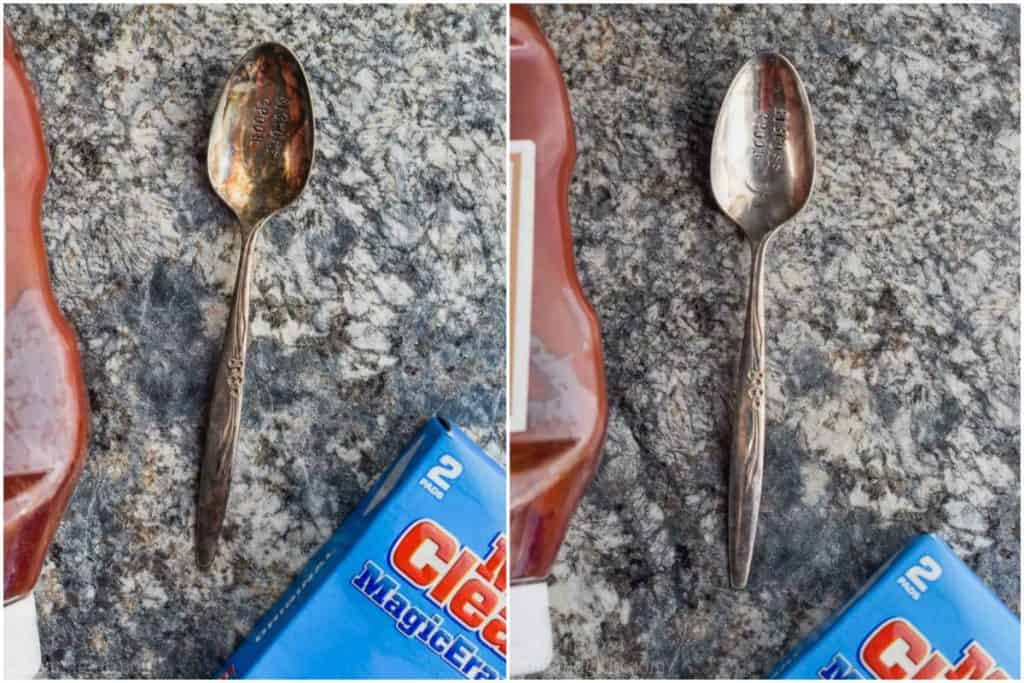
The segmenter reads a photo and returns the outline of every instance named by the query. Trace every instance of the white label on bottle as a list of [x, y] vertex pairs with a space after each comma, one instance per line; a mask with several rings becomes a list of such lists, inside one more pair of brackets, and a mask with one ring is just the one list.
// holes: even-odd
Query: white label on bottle
[[535, 171], [536, 161], [535, 143], [529, 140], [512, 140], [509, 146], [509, 175], [510, 181], [508, 261], [509, 300], [508, 387], [508, 429], [512, 432], [524, 431], [527, 427], [527, 414], [529, 382], [530, 333], [533, 271]]

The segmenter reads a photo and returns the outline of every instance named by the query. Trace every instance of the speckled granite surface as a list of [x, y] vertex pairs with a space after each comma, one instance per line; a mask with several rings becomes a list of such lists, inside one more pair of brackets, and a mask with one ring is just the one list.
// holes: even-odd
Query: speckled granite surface
[[[764, 675], [917, 531], [938, 531], [1018, 614], [1019, 552], [1019, 11], [1016, 7], [541, 7], [537, 14], [566, 72], [579, 146], [570, 204], [582, 281], [603, 322], [611, 415], [603, 465], [575, 520], [555, 571], [556, 658], [548, 676], [746, 677]], [[716, 209], [710, 195], [707, 166], [715, 115], [733, 73], [755, 50], [772, 46], [791, 56], [806, 81], [817, 124], [820, 179], [811, 206], [777, 239], [769, 256], [767, 311], [769, 367], [768, 438], [760, 535], [749, 591], [732, 591], [726, 576], [726, 494], [727, 402], [740, 338], [749, 254], [738, 232]]]
[[[58, 7], [8, 5], [4, 12], [39, 87], [53, 165], [43, 218], [58, 300], [80, 335], [93, 414], [89, 461], [37, 587], [45, 670], [57, 677], [204, 677], [214, 672], [425, 418], [440, 410], [465, 427], [496, 458], [503, 452], [505, 25], [502, 7]], [[251, 45], [272, 36], [295, 47], [312, 82], [316, 104], [318, 154], [311, 184], [298, 204], [271, 222], [258, 249], [244, 424], [224, 540], [212, 573], [200, 574], [193, 563], [194, 504], [206, 400], [227, 314], [239, 249], [233, 218], [210, 190], [205, 173], [206, 142], [216, 95], [231, 67]]]

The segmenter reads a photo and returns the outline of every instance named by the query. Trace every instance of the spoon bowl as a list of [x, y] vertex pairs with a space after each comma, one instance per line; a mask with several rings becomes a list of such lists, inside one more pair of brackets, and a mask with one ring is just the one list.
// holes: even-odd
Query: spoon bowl
[[307, 79], [299, 61], [286, 46], [276, 43], [264, 43], [253, 48], [244, 56], [229, 77], [221, 93], [214, 116], [207, 153], [207, 168], [210, 182], [216, 193], [232, 210], [245, 228], [252, 228], [295, 201], [302, 192], [310, 176], [314, 157], [314, 130], [313, 107]]
[[746, 63], [733, 80], [721, 106], [713, 138], [710, 171], [713, 194], [722, 211], [744, 230], [752, 249], [744, 336], [740, 351], [735, 392], [729, 480], [729, 547], [730, 583], [737, 588], [745, 587], [749, 578], [760, 505], [765, 438], [766, 386], [768, 379], [766, 363], [763, 285], [765, 257], [772, 234], [805, 206], [811, 196], [815, 175], [815, 135], [810, 106], [802, 81], [791, 63], [779, 54], [761, 53]]
[[806, 204], [811, 196], [815, 174], [815, 135], [810, 106], [803, 83], [792, 64], [784, 56], [766, 52], [753, 57], [739, 71], [732, 82], [723, 101], [713, 136], [711, 159], [711, 183], [714, 196], [722, 211], [741, 227], [752, 242], [756, 243], [797, 214]]
[[301, 64], [288, 48], [276, 43], [264, 43], [250, 50], [235, 67], [222, 90], [214, 116], [207, 154], [208, 175], [213, 189], [238, 217], [242, 235], [242, 245], [232, 305], [224, 337], [210, 404], [201, 470], [197, 514], [197, 564], [204, 570], [212, 565], [223, 524], [230, 487], [232, 466], [240, 429], [249, 323], [249, 291], [258, 233], [267, 220], [296, 200], [308, 183], [314, 158], [314, 117], [310, 88]]

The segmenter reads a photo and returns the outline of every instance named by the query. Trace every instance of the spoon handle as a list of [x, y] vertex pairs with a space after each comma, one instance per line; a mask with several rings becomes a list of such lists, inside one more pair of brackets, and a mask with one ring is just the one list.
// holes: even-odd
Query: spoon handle
[[222, 345], [222, 349], [210, 404], [204, 452], [201, 468], [197, 522], [197, 563], [201, 569], [207, 569], [212, 564], [224, 519], [230, 486], [233, 459], [238, 439], [243, 398], [249, 323], [249, 293], [254, 251], [258, 229], [252, 229], [243, 233], [243, 247], [238, 269], [232, 307]]
[[754, 246], [748, 292], [744, 338], [741, 346], [733, 416], [734, 420], [731, 450], [729, 500], [729, 558], [731, 583], [734, 588], [744, 588], [749, 577], [761, 498], [765, 426], [765, 361], [763, 287], [763, 266], [769, 240], [763, 239]]

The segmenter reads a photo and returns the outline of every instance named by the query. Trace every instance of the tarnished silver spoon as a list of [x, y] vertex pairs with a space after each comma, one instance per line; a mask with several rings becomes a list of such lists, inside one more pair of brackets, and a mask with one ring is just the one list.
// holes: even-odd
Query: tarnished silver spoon
[[240, 427], [248, 336], [249, 293], [254, 251], [259, 231], [269, 218], [295, 201], [303, 191], [310, 176], [314, 157], [314, 112], [308, 82], [300, 62], [288, 48], [278, 43], [265, 43], [251, 49], [236, 66], [223, 88], [214, 116], [207, 153], [208, 174], [212, 187], [239, 219], [242, 247], [233, 300], [210, 404], [207, 433], [201, 469], [197, 521], [197, 561], [200, 568], [207, 569], [213, 561], [225, 515], [234, 456]]
[[711, 183], [714, 196], [722, 211], [743, 229], [751, 246], [752, 258], [747, 301], [745, 331], [739, 359], [730, 460], [729, 515], [729, 559], [731, 584], [738, 589], [746, 586], [749, 577], [761, 497], [765, 426], [766, 373], [763, 280], [765, 256], [771, 239], [781, 225], [796, 215], [806, 204], [812, 192], [815, 175], [815, 136], [810, 105], [802, 82], [793, 65], [780, 54], [761, 53], [746, 63], [735, 77], [723, 101], [714, 132], [711, 156]]

